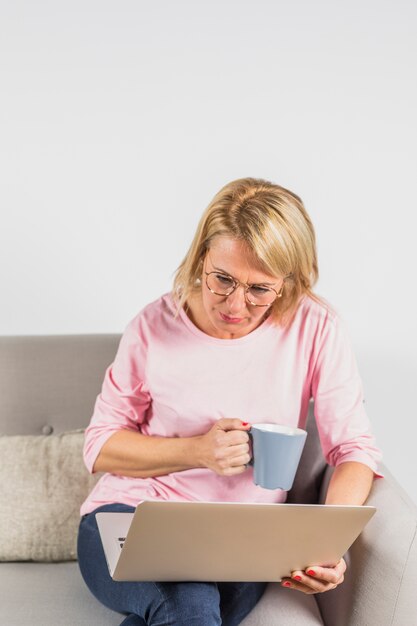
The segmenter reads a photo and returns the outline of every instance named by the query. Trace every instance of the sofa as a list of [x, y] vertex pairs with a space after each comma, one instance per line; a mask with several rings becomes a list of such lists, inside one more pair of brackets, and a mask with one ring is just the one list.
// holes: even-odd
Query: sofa
[[[92, 596], [81, 578], [76, 560], [76, 539], [80, 503], [98, 478], [86, 471], [82, 459], [83, 431], [88, 423], [107, 367], [113, 361], [120, 335], [94, 335], [0, 337], [0, 346], [0, 624], [6, 626], [22, 625], [57, 626], [117, 626], [124, 617], [104, 607]], [[377, 507], [377, 512], [345, 556], [348, 566], [344, 583], [334, 590], [323, 594], [308, 595], [270, 583], [260, 602], [244, 621], [242, 626], [315, 625], [338, 626], [417, 626], [417, 557], [416, 534], [417, 508], [386, 467], [382, 465], [383, 479], [375, 479], [368, 503]], [[308, 437], [293, 488], [289, 493], [288, 502], [323, 502], [332, 471], [322, 457], [311, 403], [307, 427]]]

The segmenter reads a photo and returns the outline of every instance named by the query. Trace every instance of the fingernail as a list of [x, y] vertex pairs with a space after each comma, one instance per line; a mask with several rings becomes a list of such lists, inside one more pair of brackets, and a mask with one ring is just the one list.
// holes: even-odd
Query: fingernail
[[311, 570], [309, 570], [308, 569], [307, 574], [311, 576], [315, 576], [316, 575], [315, 571]]
[[283, 584], [283, 586], [287, 587], [291, 587], [291, 583], [287, 581], [286, 580]]
[[301, 581], [302, 580], [301, 576], [297, 576], [299, 575], [293, 577], [293, 579], [297, 581]]
[[243, 422], [242, 420], [242, 425], [245, 426], [249, 424], [248, 422]]

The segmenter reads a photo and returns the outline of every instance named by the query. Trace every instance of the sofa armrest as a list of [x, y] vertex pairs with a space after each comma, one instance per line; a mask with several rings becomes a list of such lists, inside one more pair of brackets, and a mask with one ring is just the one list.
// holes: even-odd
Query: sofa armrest
[[[344, 581], [336, 590], [315, 596], [325, 624], [338, 624], [338, 626], [362, 626], [366, 624], [378, 624], [378, 626], [417, 626], [417, 596], [415, 592], [417, 581], [417, 542], [416, 538], [417, 518], [417, 507], [386, 467], [381, 467], [384, 478], [375, 479], [370, 495], [366, 503], [377, 508], [377, 512], [345, 556], [348, 567]], [[333, 468], [328, 467], [323, 482], [322, 498], [324, 496]]]

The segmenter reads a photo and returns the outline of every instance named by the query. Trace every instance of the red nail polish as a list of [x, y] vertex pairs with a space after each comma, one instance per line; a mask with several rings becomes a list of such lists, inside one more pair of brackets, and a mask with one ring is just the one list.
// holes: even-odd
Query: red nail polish
[[283, 586], [287, 587], [291, 587], [291, 583], [287, 581], [286, 580], [283, 584]]
[[299, 575], [295, 576], [293, 578], [295, 579], [293, 580], [300, 581], [302, 580], [301, 576], [297, 576]]
[[242, 420], [242, 425], [244, 426], [248, 425], [248, 422], [243, 422]]
[[308, 569], [307, 574], [311, 576], [315, 576], [316, 575], [315, 571], [311, 570], [309, 570]]

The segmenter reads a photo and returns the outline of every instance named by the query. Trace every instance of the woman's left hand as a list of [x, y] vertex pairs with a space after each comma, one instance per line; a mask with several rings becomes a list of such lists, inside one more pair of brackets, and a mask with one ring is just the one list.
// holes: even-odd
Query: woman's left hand
[[344, 574], [347, 568], [345, 560], [342, 558], [334, 567], [314, 566], [309, 567], [304, 571], [293, 571], [290, 578], [283, 578], [281, 582], [281, 586], [294, 589], [302, 592], [308, 594], [322, 593], [336, 588], [344, 579]]

